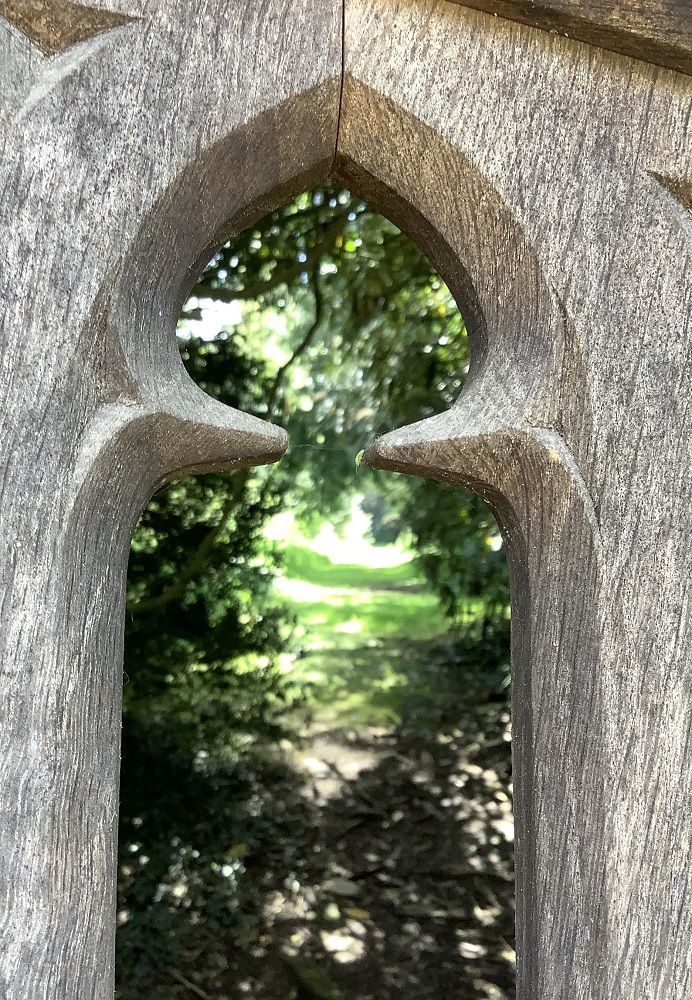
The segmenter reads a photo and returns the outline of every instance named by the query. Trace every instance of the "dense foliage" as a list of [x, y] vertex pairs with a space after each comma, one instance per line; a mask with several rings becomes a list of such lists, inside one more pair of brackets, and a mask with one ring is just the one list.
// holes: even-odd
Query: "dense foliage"
[[[176, 743], [197, 749], [231, 733], [272, 733], [275, 715], [284, 709], [287, 692], [273, 662], [282, 645], [288, 624], [270, 593], [278, 556], [262, 534], [268, 519], [281, 505], [280, 484], [270, 476], [259, 477], [243, 472], [233, 476], [214, 474], [182, 480], [162, 489], [149, 503], [139, 523], [131, 548], [126, 625], [124, 711], [126, 721], [150, 729], [158, 725], [175, 734]], [[186, 352], [191, 371], [226, 404], [253, 410], [268, 382], [262, 366], [237, 347], [227, 353], [217, 352], [212, 344], [192, 343]]]
[[[347, 191], [325, 184], [268, 215], [219, 251], [200, 278], [180, 320], [181, 352], [188, 370], [202, 388], [227, 403], [287, 426], [292, 443], [281, 464], [267, 469], [181, 480], [161, 490], [146, 509], [133, 540], [128, 586], [121, 832], [121, 905], [129, 916], [120, 938], [122, 969], [175, 961], [173, 951], [187, 946], [175, 922], [190, 923], [175, 896], [176, 879], [187, 868], [200, 911], [217, 904], [214, 887], [227, 882], [242, 860], [203, 846], [247, 841], [247, 821], [231, 805], [234, 794], [249, 803], [257, 793], [257, 774], [248, 763], [248, 750], [281, 732], [282, 718], [302, 694], [280, 668], [279, 657], [291, 634], [291, 619], [271, 590], [282, 556], [264, 532], [271, 516], [290, 508], [308, 530], [324, 518], [336, 523], [347, 514], [354, 491], [363, 494], [378, 542], [405, 536], [452, 619], [463, 620], [465, 633], [504, 653], [508, 636], [506, 570], [495, 523], [487, 508], [469, 493], [402, 477], [374, 473], [357, 464], [358, 454], [378, 433], [447, 409], [457, 397], [469, 363], [464, 323], [446, 287], [424, 256], [396, 228]], [[209, 300], [236, 304], [234, 314], [213, 339], [199, 337], [196, 324]], [[235, 928], [241, 934], [247, 915], [237, 901]], [[141, 951], [144, 936], [156, 939], [154, 951]], [[218, 913], [219, 927], [232, 918]], [[129, 999], [125, 983], [118, 994]]]
[[[213, 475], [172, 484], [151, 500], [133, 541], [128, 598], [126, 716], [152, 718], [152, 709], [175, 716], [175, 728], [197, 728], [197, 738], [207, 741], [215, 728], [255, 727], [273, 717], [252, 695], [255, 682], [272, 694], [271, 705], [280, 711], [279, 683], [270, 666], [287, 633], [269, 589], [279, 556], [262, 534], [268, 520], [278, 509], [292, 508], [308, 526], [311, 521], [342, 518], [356, 489], [364, 494], [377, 540], [390, 541], [406, 532], [430, 582], [453, 618], [463, 612], [469, 599], [483, 597], [485, 616], [482, 626], [506, 634], [507, 581], [495, 523], [485, 504], [466, 491], [445, 489], [431, 482], [374, 473], [357, 464], [358, 454], [378, 433], [447, 409], [457, 398], [469, 360], [464, 323], [448, 290], [422, 253], [395, 227], [348, 192], [325, 184], [272, 213], [218, 251], [199, 281], [181, 319], [181, 351], [188, 370], [202, 388], [227, 403], [286, 425], [292, 446], [279, 466], [229, 476]], [[194, 322], [205, 299], [242, 303], [237, 322], [210, 341], [194, 336]], [[238, 687], [235, 658], [255, 654], [254, 668]]]

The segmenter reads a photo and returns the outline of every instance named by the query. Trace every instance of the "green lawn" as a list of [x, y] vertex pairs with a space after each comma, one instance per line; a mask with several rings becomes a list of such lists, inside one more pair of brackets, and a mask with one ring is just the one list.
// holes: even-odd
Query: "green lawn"
[[[297, 618], [293, 654], [286, 658], [286, 667], [299, 683], [310, 685], [309, 711], [305, 720], [315, 729], [370, 726], [389, 726], [413, 717], [424, 721], [435, 718], [437, 706], [447, 691], [437, 663], [428, 655], [432, 641], [442, 639], [449, 628], [435, 594], [429, 593], [405, 550], [371, 546], [358, 529], [352, 546], [342, 540], [332, 546], [335, 556], [330, 558], [326, 541], [311, 542], [294, 534], [285, 550], [286, 575], [277, 584], [281, 596], [293, 609]], [[340, 561], [350, 552], [356, 552], [359, 562]]]
[[371, 589], [412, 588], [423, 585], [424, 580], [416, 573], [411, 561], [403, 561], [394, 565], [374, 566], [363, 563], [350, 564], [334, 561], [328, 556], [304, 545], [289, 544], [284, 551], [284, 564], [287, 577], [328, 588], [364, 590]]

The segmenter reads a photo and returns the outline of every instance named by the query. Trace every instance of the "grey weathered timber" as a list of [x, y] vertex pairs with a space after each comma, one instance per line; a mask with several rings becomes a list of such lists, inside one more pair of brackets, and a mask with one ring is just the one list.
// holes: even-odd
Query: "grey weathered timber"
[[[346, 0], [344, 51], [340, 0], [105, 1], [87, 7], [64, 0], [0, 0], [0, 359], [1, 425], [0, 531], [0, 997], [4, 1000], [111, 1000], [113, 989], [114, 904], [123, 595], [129, 538], [139, 510], [158, 483], [184, 472], [274, 460], [286, 446], [283, 432], [210, 401], [186, 377], [174, 343], [179, 304], [216, 245], [268, 209], [332, 170], [417, 239], [455, 291], [471, 332], [474, 360], [461, 400], [450, 413], [385, 437], [369, 452], [372, 464], [467, 484], [488, 498], [503, 525], [512, 572], [519, 1000], [683, 1000], [692, 995], [692, 894], [688, 886], [692, 827], [690, 620], [692, 453], [690, 449], [690, 251], [692, 239], [692, 79], [681, 74], [442, 0]], [[644, 28], [662, 4], [638, 2]]]
[[453, 0], [466, 6], [573, 38], [686, 73], [692, 74], [692, 7], [689, 0]]
[[[68, 11], [65, 33], [74, 27], [70, 3], [42, 4], [15, 0], [9, 7], [15, 23], [0, 22], [0, 280], [1, 510], [0, 893], [0, 997], [4, 1000], [104, 1000], [112, 998], [124, 586], [130, 533], [141, 508], [158, 483], [173, 475], [221, 464], [230, 467], [275, 460], [285, 448], [285, 432], [214, 403], [193, 384], [182, 367], [173, 334], [179, 307], [198, 269], [224, 239], [227, 225], [238, 228], [325, 173], [334, 158], [341, 64], [341, 9], [329, 0], [244, 0], [183, 3], [172, 0], [110, 0], [83, 22], [84, 40], [51, 57], [30, 35], [46, 38], [43, 23], [22, 24], [19, 12], [50, 6]], [[59, 12], [53, 11], [52, 38], [60, 39]]]
[[692, 833], [691, 516], [692, 474], [690, 208], [692, 79], [449, 4], [350, 0], [347, 19], [345, 84], [339, 147], [342, 175], [410, 232], [446, 275], [469, 322], [476, 351], [459, 404], [451, 412], [383, 437], [370, 451], [370, 464], [466, 484], [486, 496], [503, 524], [511, 570], [513, 603], [513, 709], [519, 997], [523, 1000], [684, 1000], [692, 995]]

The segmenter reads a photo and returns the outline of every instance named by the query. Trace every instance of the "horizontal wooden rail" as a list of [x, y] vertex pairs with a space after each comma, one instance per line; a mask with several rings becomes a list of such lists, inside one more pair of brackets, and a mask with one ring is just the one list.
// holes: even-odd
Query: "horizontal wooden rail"
[[675, 70], [692, 75], [692, 3], [688, 0], [451, 0], [464, 6], [490, 13], [547, 31], [560, 34]]

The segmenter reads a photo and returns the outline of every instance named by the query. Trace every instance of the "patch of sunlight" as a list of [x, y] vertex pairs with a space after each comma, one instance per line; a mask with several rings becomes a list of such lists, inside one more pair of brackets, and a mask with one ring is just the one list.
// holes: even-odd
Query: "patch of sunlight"
[[363, 624], [360, 619], [354, 618], [339, 625], [335, 626], [335, 631], [345, 634], [357, 634], [363, 632]]
[[332, 523], [324, 522], [315, 536], [309, 539], [304, 537], [291, 511], [283, 511], [272, 518], [266, 529], [266, 537], [275, 542], [300, 545], [326, 558], [335, 565], [341, 564], [358, 565], [371, 569], [387, 569], [408, 564], [412, 561], [412, 552], [399, 542], [388, 545], [375, 545], [369, 535], [371, 517], [360, 508], [364, 496], [357, 494], [352, 498], [350, 517], [337, 532]]
[[211, 341], [243, 324], [245, 335], [259, 348], [258, 352], [263, 359], [279, 367], [291, 356], [291, 348], [284, 343], [296, 312], [295, 308], [278, 310], [270, 307], [260, 307], [258, 303], [239, 300], [225, 302], [192, 296], [188, 300], [186, 306], [191, 309], [199, 309], [199, 318], [183, 318], [178, 322], [177, 335], [183, 341], [195, 337], [207, 341]]
[[[344, 930], [334, 931], [321, 930], [320, 937], [324, 948], [339, 964], [347, 964], [362, 959], [366, 951], [365, 944], [361, 938]], [[365, 927], [362, 932], [365, 933]]]
[[273, 584], [278, 593], [292, 601], [298, 603], [316, 603], [329, 599], [325, 592], [329, 589], [306, 581], [287, 577], [278, 577]]
[[326, 676], [325, 671], [311, 670], [302, 674], [303, 679], [310, 684], [323, 684]]
[[311, 541], [311, 549], [326, 557], [333, 563], [357, 564], [372, 568], [388, 568], [411, 562], [413, 554], [399, 543], [383, 546], [375, 546], [368, 535], [372, 518], [361, 509], [362, 495], [356, 495], [352, 498], [350, 518], [338, 533], [331, 523], [324, 522], [316, 536]]
[[408, 679], [406, 674], [396, 671], [390, 665], [385, 665], [382, 672], [383, 675], [377, 684], [378, 688], [383, 691], [390, 691], [398, 687], [406, 687]]
[[276, 591], [284, 597], [295, 603], [327, 604], [336, 607], [349, 607], [353, 605], [370, 605], [374, 602], [371, 593], [367, 591], [360, 591], [348, 586], [326, 586], [309, 582], [295, 577], [278, 577], [274, 584]]
[[199, 308], [201, 313], [201, 319], [182, 319], [178, 327], [178, 335], [185, 339], [196, 337], [206, 341], [214, 340], [221, 331], [239, 325], [243, 318], [243, 310], [242, 303], [238, 301], [228, 302], [220, 302], [209, 299], [197, 299], [193, 297], [188, 300], [187, 305], [191, 308]]
[[369, 517], [363, 513], [356, 497], [351, 510], [351, 516], [342, 533], [323, 525], [317, 536], [307, 539], [289, 511], [272, 519], [271, 536], [282, 548], [285, 574], [273, 582], [277, 596], [293, 607], [296, 616], [291, 649], [281, 668], [298, 683], [310, 685], [310, 708], [305, 714], [299, 708], [297, 719], [313, 733], [349, 726], [372, 726], [388, 728], [397, 725], [414, 704], [416, 717], [428, 719], [445, 690], [446, 680], [418, 651], [418, 645], [446, 634], [447, 622], [437, 595], [426, 589], [423, 578], [404, 546], [374, 546], [368, 537]]
[[307, 624], [312, 626], [319, 625], [326, 625], [328, 620], [327, 616], [324, 614], [315, 614], [306, 618]]

